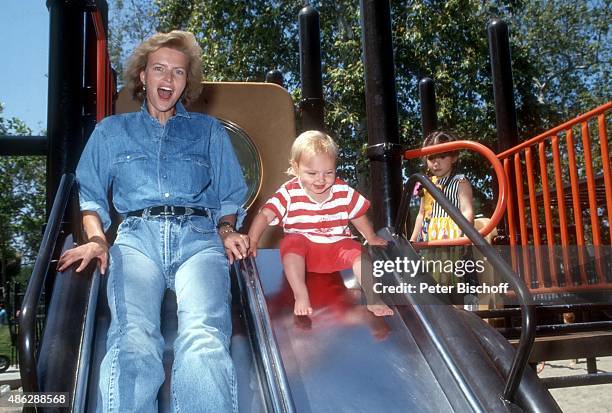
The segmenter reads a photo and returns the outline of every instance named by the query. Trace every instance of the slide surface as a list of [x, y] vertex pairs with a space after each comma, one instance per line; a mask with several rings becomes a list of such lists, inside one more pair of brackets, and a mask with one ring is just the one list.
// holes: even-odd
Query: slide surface
[[314, 314], [308, 319], [293, 317], [293, 300], [291, 291], [283, 275], [278, 250], [258, 250], [257, 263], [273, 326], [296, 408], [300, 412], [409, 411], [428, 412], [453, 411], [467, 411], [471, 410], [448, 371], [434, 359], [428, 362], [426, 353], [436, 351], [431, 345], [423, 351], [417, 342], [428, 347], [425, 337], [416, 337], [397, 313], [390, 317], [374, 317], [361, 302], [360, 289], [346, 287], [355, 285], [351, 271], [328, 274], [308, 274], [308, 283]]

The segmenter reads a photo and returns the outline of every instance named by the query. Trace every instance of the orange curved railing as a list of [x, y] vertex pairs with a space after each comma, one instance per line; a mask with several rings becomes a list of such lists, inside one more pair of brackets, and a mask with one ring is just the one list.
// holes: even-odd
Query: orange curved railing
[[[503, 217], [506, 207], [507, 202], [508, 182], [504, 169], [494, 152], [482, 144], [475, 142], [462, 140], [429, 146], [424, 148], [409, 150], [404, 153], [404, 159], [412, 159], [433, 154], [464, 149], [468, 149], [478, 153], [485, 157], [493, 166], [497, 178], [498, 186], [498, 197], [495, 210], [488, 224], [479, 231], [481, 235], [485, 236], [492, 232]], [[414, 243], [414, 247], [436, 246], [443, 245], [447, 246], [456, 245], [466, 245], [472, 242], [466, 237], [462, 237], [454, 239]]]

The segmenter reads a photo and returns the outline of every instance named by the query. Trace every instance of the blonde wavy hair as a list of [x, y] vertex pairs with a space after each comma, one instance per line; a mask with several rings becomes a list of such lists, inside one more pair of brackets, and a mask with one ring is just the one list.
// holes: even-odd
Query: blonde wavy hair
[[326, 154], [336, 159], [338, 152], [338, 146], [334, 140], [328, 135], [320, 131], [314, 130], [310, 130], [302, 133], [298, 136], [292, 145], [289, 160], [290, 166], [286, 173], [293, 176], [297, 176], [297, 172], [294, 167], [298, 165], [302, 157], [310, 157], [321, 154]]
[[202, 73], [202, 62], [201, 64], [202, 51], [193, 34], [189, 32], [175, 30], [168, 33], [157, 33], [141, 43], [134, 51], [128, 61], [124, 71], [125, 86], [134, 100], [142, 101], [145, 97], [145, 93], [143, 89], [143, 85], [140, 79], [140, 73], [145, 70], [149, 55], [163, 47], [170, 48], [184, 53], [188, 59], [188, 68], [187, 83], [181, 99], [185, 105], [196, 100], [201, 91]]

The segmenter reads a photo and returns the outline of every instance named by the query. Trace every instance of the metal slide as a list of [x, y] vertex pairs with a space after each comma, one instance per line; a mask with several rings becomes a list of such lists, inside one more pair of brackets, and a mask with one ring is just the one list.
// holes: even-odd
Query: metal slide
[[[293, 299], [282, 270], [278, 250], [260, 250], [256, 260], [247, 260], [232, 269], [233, 319], [232, 356], [236, 366], [239, 390], [240, 412], [334, 412], [373, 411], [396, 412], [404, 411], [427, 412], [453, 411], [464, 412], [484, 412], [509, 411], [499, 398], [505, 383], [494, 362], [452, 306], [439, 305], [424, 309], [409, 305], [396, 307], [394, 316], [381, 318], [373, 316], [361, 302], [361, 293], [354, 282], [352, 272], [328, 274], [309, 274], [311, 297], [316, 312], [308, 320], [293, 317]], [[99, 365], [105, 352], [105, 340], [109, 317], [104, 295], [105, 278], [93, 276], [101, 280], [95, 314], [86, 317], [95, 320], [89, 333], [85, 330], [82, 341], [91, 343], [79, 357], [82, 361], [90, 358], [90, 363], [80, 362], [78, 386], [87, 386], [86, 392], [77, 391], [72, 411], [94, 411], [98, 401], [97, 388]], [[173, 294], [167, 293], [162, 311], [162, 329], [166, 342], [164, 363], [168, 377], [172, 359], [172, 344], [176, 331], [176, 309]], [[167, 379], [159, 394], [159, 412], [169, 412], [169, 383]], [[544, 402], [536, 402], [540, 407], [526, 411], [550, 411], [545, 389]], [[45, 377], [58, 377], [62, 373], [46, 370]], [[426, 319], [432, 315], [441, 323], [430, 325]], [[440, 342], [450, 338], [451, 349]], [[536, 378], [530, 386], [539, 386]], [[41, 361], [51, 357], [41, 354]]]
[[293, 298], [282, 271], [278, 250], [259, 250], [257, 264], [268, 304], [272, 323], [284, 365], [292, 395], [299, 412], [388, 412], [411, 411], [418, 412], [471, 411], [469, 402], [462, 394], [447, 369], [441, 368], [439, 358], [428, 360], [428, 352], [436, 353], [431, 342], [424, 343], [425, 351], [419, 349], [419, 340], [399, 315], [383, 318], [375, 317], [360, 303], [361, 291], [345, 287], [352, 282], [352, 272], [328, 274], [309, 274], [309, 289], [315, 312], [309, 320], [293, 317]]
[[[247, 259], [232, 267], [233, 319], [232, 355], [237, 369], [240, 412], [294, 412], [412, 411], [505, 412], [517, 408], [532, 412], [557, 412], [559, 408], [531, 370], [521, 371], [509, 402], [503, 397], [507, 380], [512, 383], [515, 352], [501, 335], [473, 315], [452, 306], [410, 301], [399, 302], [392, 317], [377, 318], [367, 311], [351, 272], [328, 274], [308, 274], [308, 285], [315, 313], [309, 318], [293, 317], [293, 297], [282, 271], [278, 250], [259, 250], [257, 259]], [[50, 220], [37, 263], [22, 308], [20, 348], [24, 391], [67, 391], [72, 395], [70, 412], [94, 411], [98, 401], [97, 388], [99, 365], [105, 350], [105, 337], [109, 320], [105, 298], [105, 279], [94, 273], [80, 274], [66, 272], [56, 275], [45, 331], [37, 355], [32, 346], [34, 336], [30, 329], [43, 278], [39, 277], [50, 265], [53, 247], [60, 241], [65, 249], [73, 244], [71, 236], [59, 239], [61, 214], [52, 212]], [[176, 333], [176, 306], [170, 293], [162, 309], [162, 328], [166, 343], [164, 364], [168, 373], [172, 362], [172, 342]], [[379, 233], [393, 243], [389, 248], [372, 250], [373, 255], [386, 259], [404, 256], [417, 261], [420, 257], [405, 240], [384, 230]], [[68, 178], [53, 209], [66, 211], [72, 183]], [[169, 387], [167, 381], [159, 393], [159, 412], [169, 411]], [[418, 281], [427, 279], [427, 274], [420, 274]]]
[[[471, 315], [448, 305], [403, 305], [396, 307], [395, 316], [382, 318], [373, 316], [362, 303], [361, 292], [356, 286], [351, 271], [332, 274], [309, 274], [309, 289], [315, 312], [309, 319], [294, 318], [292, 295], [283, 275], [278, 250], [259, 250], [257, 265], [271, 316], [272, 324], [286, 373], [291, 394], [299, 412], [351, 412], [356, 411], [413, 412], [495, 412], [509, 411], [510, 407], [500, 399], [505, 381], [500, 368], [463, 319]], [[553, 400], [531, 371], [526, 371], [527, 384], [521, 384], [519, 400], [525, 411], [558, 411]], [[387, 256], [398, 252], [416, 258], [416, 253], [409, 246], [396, 246], [383, 252]], [[494, 345], [506, 340], [487, 325], [489, 340]], [[505, 357], [506, 363], [513, 355], [511, 350]]]

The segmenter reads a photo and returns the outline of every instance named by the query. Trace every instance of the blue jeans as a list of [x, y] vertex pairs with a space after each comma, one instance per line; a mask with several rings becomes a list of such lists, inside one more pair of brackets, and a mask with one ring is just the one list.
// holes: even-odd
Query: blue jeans
[[229, 350], [231, 336], [230, 285], [228, 262], [220, 239], [210, 217], [128, 217], [119, 228], [117, 238], [110, 250], [110, 265], [108, 273], [107, 295], [111, 318], [107, 341], [107, 352], [101, 365], [100, 382], [103, 412], [157, 412], [157, 394], [165, 378], [162, 360], [164, 341], [160, 331], [160, 314], [162, 301], [166, 288], [174, 289], [177, 299], [178, 332], [174, 345], [174, 359], [171, 382], [171, 396], [172, 410], [176, 412], [236, 412], [238, 407], [235, 373]]

